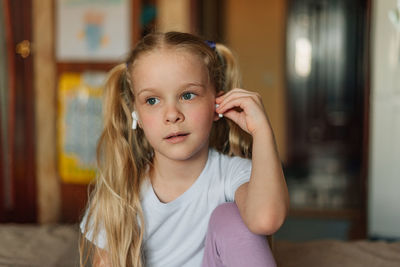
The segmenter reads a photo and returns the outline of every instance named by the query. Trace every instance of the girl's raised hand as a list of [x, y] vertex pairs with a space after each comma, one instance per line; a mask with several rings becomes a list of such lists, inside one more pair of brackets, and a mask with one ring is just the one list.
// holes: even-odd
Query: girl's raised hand
[[254, 136], [255, 132], [261, 131], [270, 130], [270, 126], [262, 101], [261, 96], [257, 93], [238, 88], [235, 88], [225, 94], [220, 96], [216, 98], [216, 104], [220, 105], [216, 109], [216, 113], [223, 114], [225, 117], [230, 119], [241, 127], [245, 131]]

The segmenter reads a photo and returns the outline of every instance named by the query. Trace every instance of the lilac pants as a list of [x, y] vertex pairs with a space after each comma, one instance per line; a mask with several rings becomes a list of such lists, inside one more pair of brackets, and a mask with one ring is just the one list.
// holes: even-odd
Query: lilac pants
[[253, 267], [276, 266], [274, 258], [268, 244], [266, 236], [257, 235], [252, 233], [243, 222], [238, 209], [235, 203], [225, 203], [218, 206], [213, 212], [211, 216], [206, 237], [204, 255], [202, 267]]

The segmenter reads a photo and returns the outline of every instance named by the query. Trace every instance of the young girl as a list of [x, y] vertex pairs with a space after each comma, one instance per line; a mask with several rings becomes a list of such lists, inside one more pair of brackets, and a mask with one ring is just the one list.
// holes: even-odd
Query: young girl
[[83, 236], [80, 248], [82, 265], [87, 263], [89, 255], [93, 255], [93, 266], [189, 266], [276, 266], [265, 236], [276, 232], [284, 221], [288, 208], [288, 193], [270, 124], [264, 110], [260, 96], [256, 93], [237, 88], [240, 84], [238, 67], [229, 49], [221, 44], [214, 45], [188, 33], [169, 32], [149, 34], [140, 41], [125, 62], [111, 70], [105, 89], [104, 117], [104, 129], [98, 145], [98, 156], [99, 174], [84, 218], [81, 224]]

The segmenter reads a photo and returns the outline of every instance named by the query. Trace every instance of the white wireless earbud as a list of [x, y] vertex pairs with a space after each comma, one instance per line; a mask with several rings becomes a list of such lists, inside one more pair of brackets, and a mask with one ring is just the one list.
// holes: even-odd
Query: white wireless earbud
[[[219, 113], [218, 115], [220, 118], [224, 117], [222, 116], [224, 115]], [[218, 108], [219, 106], [219, 104], [216, 104], [215, 107]]]
[[134, 131], [137, 127], [138, 121], [138, 117], [136, 112], [134, 110], [132, 113], [132, 129], [134, 129]]

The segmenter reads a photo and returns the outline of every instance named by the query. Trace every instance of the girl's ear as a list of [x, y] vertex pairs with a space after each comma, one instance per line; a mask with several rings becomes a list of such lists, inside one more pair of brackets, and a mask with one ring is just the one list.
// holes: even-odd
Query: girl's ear
[[214, 117], [214, 121], [218, 121], [218, 120], [222, 118], [219, 116], [221, 114], [215, 113]]
[[132, 114], [132, 129], [134, 129], [134, 131], [137, 127], [138, 125], [141, 129], [142, 127], [141, 123], [138, 113], [135, 111], [133, 111]]
[[[220, 114], [216, 112], [214, 112], [214, 121], [217, 121], [223, 117], [223, 114]], [[216, 108], [220, 105], [216, 104], [215, 107]]]
[[137, 115], [137, 123], [140, 128], [143, 128], [142, 125], [140, 118], [137, 112], [136, 111]]
[[[220, 114], [216, 112], [214, 112], [214, 121], [217, 121], [223, 117], [223, 114]], [[217, 98], [223, 95], [224, 94], [226, 93], [222, 90], [221, 90], [217, 92], [216, 97]], [[215, 108], [219, 107], [218, 106], [218, 104], [216, 104]]]
[[142, 126], [138, 112], [136, 111], [135, 102], [133, 105], [133, 109], [135, 113], [135, 117], [137, 125], [138, 126], [141, 128], [142, 128]]

